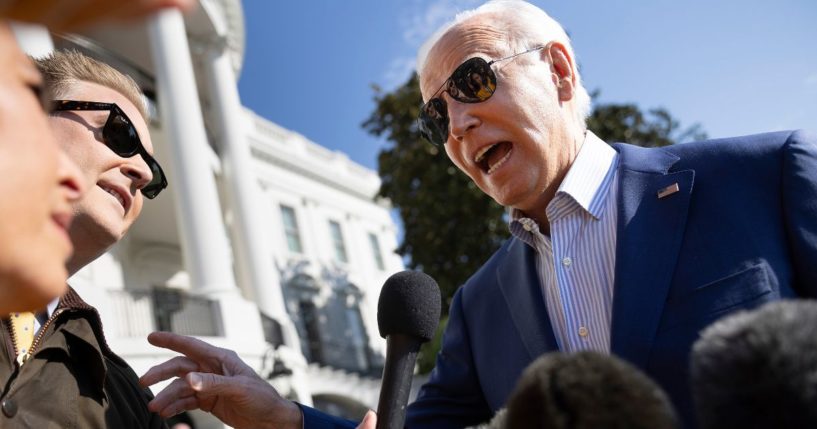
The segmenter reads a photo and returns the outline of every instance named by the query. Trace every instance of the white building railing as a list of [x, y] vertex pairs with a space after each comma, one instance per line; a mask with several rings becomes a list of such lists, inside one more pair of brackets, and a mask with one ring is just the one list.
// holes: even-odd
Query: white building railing
[[113, 290], [108, 292], [109, 299], [109, 303], [113, 308], [113, 314], [117, 315], [114, 321], [114, 326], [106, 327], [111, 337], [122, 337], [127, 338], [140, 337], [144, 338], [151, 332], [156, 330], [154, 322], [152, 303], [152, 298], [150, 292], [143, 292], [139, 293], [126, 291]]
[[145, 337], [150, 333], [157, 330], [164, 330], [183, 335], [200, 336], [223, 336], [223, 330], [219, 305], [217, 301], [188, 295], [181, 291], [169, 291], [165, 289], [158, 293], [154, 291], [130, 291], [114, 290], [108, 291], [109, 303], [116, 315], [113, 326], [108, 327], [111, 336], [124, 338]]

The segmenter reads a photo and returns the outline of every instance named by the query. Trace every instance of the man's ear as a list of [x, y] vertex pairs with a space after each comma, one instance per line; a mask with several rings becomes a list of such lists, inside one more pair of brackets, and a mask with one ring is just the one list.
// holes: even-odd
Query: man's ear
[[573, 99], [575, 92], [575, 77], [573, 60], [565, 46], [558, 42], [554, 42], [545, 48], [543, 53], [548, 56], [550, 60], [552, 76], [560, 101], [565, 102]]

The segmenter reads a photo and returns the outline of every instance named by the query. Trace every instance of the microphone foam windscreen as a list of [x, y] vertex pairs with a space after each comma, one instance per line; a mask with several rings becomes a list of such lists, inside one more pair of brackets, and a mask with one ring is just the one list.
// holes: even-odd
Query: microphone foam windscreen
[[676, 429], [678, 425], [676, 413], [666, 393], [653, 381], [635, 367], [616, 357], [588, 351], [584, 351], [571, 354], [549, 353], [541, 356], [524, 371], [508, 402], [506, 427], [544, 427], [554, 429]]
[[441, 310], [441, 294], [436, 281], [424, 273], [416, 271], [404, 271], [395, 274], [388, 278], [382, 287], [378, 303], [377, 319], [380, 335], [385, 338], [393, 334], [402, 334], [419, 338], [425, 342], [433, 338], [437, 326], [439, 322]]
[[817, 324], [817, 301], [809, 299], [770, 301], [757, 308], [735, 312], [719, 320], [702, 331], [692, 349], [690, 371], [691, 386], [700, 429], [735, 427], [744, 429], [761, 428], [817, 428], [817, 335], [814, 331]]

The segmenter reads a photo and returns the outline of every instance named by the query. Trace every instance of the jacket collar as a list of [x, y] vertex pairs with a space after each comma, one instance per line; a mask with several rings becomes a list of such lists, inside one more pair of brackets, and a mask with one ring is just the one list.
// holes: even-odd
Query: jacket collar
[[[613, 147], [619, 152], [618, 219], [611, 341], [612, 352], [643, 368], [648, 357], [668, 292], [684, 233], [694, 179], [694, 170], [673, 171], [672, 167], [680, 158], [664, 149], [649, 149], [616, 143]], [[532, 360], [546, 352], [558, 349], [537, 276], [534, 251], [517, 238], [511, 238], [502, 251], [508, 254], [500, 260], [496, 271], [497, 279], [514, 323]], [[658, 191], [677, 183], [679, 191], [662, 198], [658, 197]]]
[[[92, 383], [89, 387], [94, 387], [104, 394], [107, 366], [106, 357], [124, 365], [123, 361], [111, 351], [105, 340], [98, 312], [91, 306], [84, 302], [74, 290], [69, 288], [68, 293], [61, 298], [54, 312], [44, 326], [40, 343], [33, 355], [23, 366], [19, 372], [9, 369], [14, 363], [13, 350], [0, 357], [2, 380], [6, 383], [6, 390], [10, 384], [13, 390], [24, 388], [30, 381], [40, 376], [42, 368], [47, 365], [63, 365], [67, 358]], [[8, 334], [5, 326], [7, 322], [3, 319], [0, 323], [1, 330], [0, 337], [8, 342]], [[8, 381], [12, 375], [16, 377], [13, 384]]]
[[97, 310], [92, 306], [86, 303], [73, 288], [69, 286], [68, 291], [60, 300], [57, 309], [81, 312], [86, 314], [85, 318], [87, 319], [92, 329], [93, 337], [85, 336], [82, 338], [91, 345], [99, 349], [101, 353], [107, 356], [114, 356], [118, 358], [109, 347], [104, 334], [101, 318]]
[[546, 352], [559, 350], [545, 305], [536, 270], [534, 250], [517, 238], [511, 238], [508, 243], [501, 251], [507, 252], [506, 256], [501, 258], [496, 272], [497, 282], [504, 297], [515, 326], [523, 342], [531, 360]]
[[[62, 350], [63, 352], [76, 358], [79, 349], [84, 349], [88, 351], [80, 364], [83, 370], [90, 374], [96, 386], [103, 392], [107, 370], [106, 357], [120, 361], [122, 360], [111, 351], [105, 339], [100, 316], [97, 310], [88, 304], [69, 285], [68, 291], [60, 300], [52, 318], [54, 318], [46, 333], [41, 346], [35, 355], [48, 349]], [[85, 347], [78, 348], [81, 343]]]
[[[614, 147], [620, 154], [618, 218], [616, 260], [611, 337], [611, 351], [641, 367], [647, 362], [669, 289], [685, 229], [689, 204], [693, 188], [694, 170], [673, 171], [672, 167], [680, 158], [663, 149], [647, 149], [617, 143]], [[678, 191], [660, 198], [658, 194], [661, 190], [678, 185]]]

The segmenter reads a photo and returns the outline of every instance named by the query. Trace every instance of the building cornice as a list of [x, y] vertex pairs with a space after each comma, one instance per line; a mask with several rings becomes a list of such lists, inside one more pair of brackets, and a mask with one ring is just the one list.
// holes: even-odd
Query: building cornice
[[216, 34], [210, 34], [207, 36], [223, 37], [227, 48], [229, 52], [236, 79], [240, 76], [242, 66], [245, 52], [246, 40], [246, 32], [243, 9], [239, 0], [200, 0], [200, 5], [209, 17], [215, 29]]
[[377, 173], [352, 161], [342, 152], [332, 151], [309, 140], [297, 133], [286, 129], [246, 109], [250, 122], [249, 140], [253, 157], [258, 160], [292, 172], [359, 199], [390, 209], [388, 201], [375, 198], [381, 183]]

